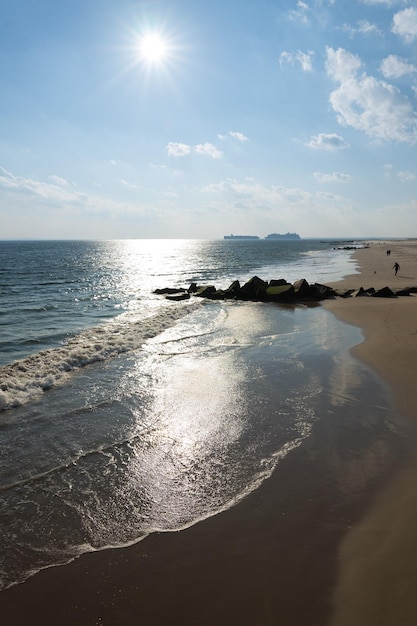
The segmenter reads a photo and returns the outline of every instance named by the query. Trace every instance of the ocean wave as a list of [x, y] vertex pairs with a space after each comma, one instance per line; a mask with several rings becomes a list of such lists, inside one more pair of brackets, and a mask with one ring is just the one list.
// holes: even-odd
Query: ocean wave
[[21, 406], [40, 397], [42, 393], [63, 382], [73, 373], [87, 365], [106, 360], [137, 349], [148, 339], [156, 336], [199, 306], [197, 303], [180, 305], [176, 302], [176, 306], [169, 305], [164, 307], [150, 317], [138, 319], [127, 313], [121, 315], [104, 324], [82, 331], [67, 341], [62, 347], [44, 350], [18, 361], [0, 368], [0, 412]]
[[79, 452], [66, 459], [58, 465], [51, 467], [44, 471], [30, 474], [12, 482], [0, 485], [0, 492], [7, 491], [19, 487], [25, 486], [33, 482], [39, 481], [63, 471], [67, 470], [70, 466], [76, 466], [79, 461], [84, 460], [93, 455], [101, 454], [105, 454], [109, 451], [113, 451], [127, 444], [133, 444], [147, 433], [151, 433], [152, 429], [148, 429], [142, 431], [135, 435], [130, 437], [91, 449]]

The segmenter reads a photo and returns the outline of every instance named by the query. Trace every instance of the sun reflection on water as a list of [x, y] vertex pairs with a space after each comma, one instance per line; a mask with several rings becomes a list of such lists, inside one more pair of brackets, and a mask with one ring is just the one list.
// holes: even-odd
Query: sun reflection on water
[[[212, 510], [214, 501], [221, 505], [231, 497], [224, 482], [226, 466], [230, 465], [230, 450], [237, 443], [242, 431], [242, 418], [245, 409], [243, 400], [239, 396], [239, 387], [243, 374], [236, 367], [232, 357], [223, 355], [208, 362], [202, 358], [179, 355], [169, 359], [161, 379], [155, 384], [153, 404], [147, 410], [155, 427], [148, 435], [145, 448], [141, 439], [134, 455], [130, 459], [126, 474], [128, 482], [128, 490], [136, 491], [138, 487], [145, 492], [149, 509], [146, 513], [150, 526], [154, 524], [163, 529], [179, 527], [207, 514]], [[137, 368], [138, 376], [142, 376], [141, 366]]]

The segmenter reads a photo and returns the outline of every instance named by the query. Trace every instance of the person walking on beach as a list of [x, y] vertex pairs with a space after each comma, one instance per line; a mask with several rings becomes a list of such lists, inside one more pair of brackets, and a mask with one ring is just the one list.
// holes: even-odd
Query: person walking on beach
[[400, 269], [400, 265], [396, 262], [393, 267], [393, 269], [395, 270], [395, 274], [396, 276], [399, 269]]

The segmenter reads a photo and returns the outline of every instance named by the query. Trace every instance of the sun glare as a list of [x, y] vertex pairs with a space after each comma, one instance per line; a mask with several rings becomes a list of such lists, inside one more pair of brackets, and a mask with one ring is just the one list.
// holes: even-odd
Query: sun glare
[[127, 71], [136, 70], [140, 69], [140, 75], [147, 80], [172, 79], [175, 74], [178, 70], [179, 64], [183, 65], [184, 59], [183, 53], [184, 49], [184, 44], [179, 45], [177, 34], [172, 28], [167, 28], [163, 25], [157, 26], [148, 25], [144, 24], [140, 30], [132, 30], [128, 49], [130, 58]]
[[162, 63], [166, 59], [168, 52], [168, 46], [166, 41], [158, 34], [154, 33], [155, 34], [149, 34], [143, 37], [139, 43], [139, 52], [142, 60], [148, 63]]

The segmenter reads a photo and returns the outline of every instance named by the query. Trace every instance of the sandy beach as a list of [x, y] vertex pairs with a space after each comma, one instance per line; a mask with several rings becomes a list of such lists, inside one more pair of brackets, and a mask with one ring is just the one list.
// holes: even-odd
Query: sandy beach
[[[85, 554], [66, 566], [45, 569], [23, 583], [0, 593], [0, 613], [5, 626], [42, 625], [170, 626], [174, 625], [223, 626], [301, 626], [414, 625], [417, 606], [414, 590], [417, 579], [417, 543], [414, 536], [417, 525], [417, 499], [413, 493], [417, 478], [417, 455], [413, 452], [416, 435], [417, 400], [414, 393], [417, 352], [417, 295], [392, 299], [366, 297], [330, 300], [323, 306], [346, 323], [363, 328], [365, 341], [353, 349], [357, 364], [352, 375], [363, 378], [366, 392], [367, 372], [374, 370], [393, 394], [395, 407], [404, 419], [404, 432], [410, 434], [406, 443], [391, 432], [376, 433], [372, 423], [358, 411], [357, 422], [344, 425], [342, 408], [321, 421], [310, 438], [279, 463], [279, 469], [255, 491], [234, 507], [181, 532], [157, 533], [130, 547]], [[348, 288], [417, 286], [417, 241], [375, 242], [354, 253], [361, 273], [346, 277], [342, 284]], [[346, 460], [351, 470], [350, 481], [346, 480]], [[395, 277], [392, 267], [396, 261], [401, 267]], [[352, 471], [359, 458], [369, 460]], [[362, 433], [367, 433], [370, 441], [362, 441]], [[354, 482], [360, 476], [361, 486]]]
[[[331, 622], [332, 626], [363, 625], [369, 626], [375, 624], [390, 626], [395, 625], [410, 626], [416, 622], [417, 602], [415, 591], [417, 580], [417, 499], [415, 493], [417, 482], [417, 458], [415, 454], [377, 495], [361, 520], [346, 536], [340, 548], [336, 590], [334, 596], [335, 610]], [[374, 368], [393, 390], [396, 403], [400, 412], [415, 422], [417, 415], [417, 397], [415, 393], [417, 362], [417, 300], [415, 295], [391, 300], [372, 298], [357, 298], [353, 300], [329, 302], [326, 306], [342, 319], [364, 329], [365, 341], [354, 349], [355, 354]], [[417, 241], [412, 241], [370, 243], [370, 248], [354, 253], [362, 275], [346, 277], [342, 286], [356, 288], [360, 286], [380, 288], [387, 286], [401, 288], [417, 284]], [[396, 261], [401, 267], [395, 277], [393, 266]], [[388, 257], [386, 250], [392, 250]]]

